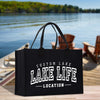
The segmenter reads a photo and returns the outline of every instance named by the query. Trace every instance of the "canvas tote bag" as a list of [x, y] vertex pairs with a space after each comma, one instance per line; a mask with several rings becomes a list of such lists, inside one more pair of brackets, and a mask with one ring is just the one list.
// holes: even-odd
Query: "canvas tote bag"
[[[16, 95], [29, 96], [50, 95], [69, 94], [76, 94], [83, 93], [83, 82], [82, 63], [82, 50], [69, 50], [67, 41], [66, 40], [62, 32], [59, 27], [54, 23], [50, 22], [41, 27], [36, 36], [32, 44], [30, 49], [27, 49], [19, 50], [15, 52], [16, 59], [16, 63], [15, 80], [15, 93]], [[65, 50], [55, 49], [44, 49], [43, 46], [43, 41], [45, 30], [45, 28], [49, 25], [51, 25], [55, 31], [57, 30], [66, 44], [67, 46], [67, 48]], [[40, 48], [38, 49], [32, 49], [32, 45], [33, 45], [38, 35], [41, 30], [42, 30], [42, 34], [40, 44]], [[56, 49], [57, 44], [57, 34], [56, 36], [56, 43], [55, 47]]]

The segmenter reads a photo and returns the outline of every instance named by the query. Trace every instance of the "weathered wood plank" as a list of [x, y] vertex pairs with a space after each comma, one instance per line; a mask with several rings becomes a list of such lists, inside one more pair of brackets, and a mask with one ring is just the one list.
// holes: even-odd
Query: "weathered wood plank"
[[1, 87], [0, 85], [0, 100], [52, 100], [50, 99], [55, 100], [100, 100], [100, 86], [84, 86], [84, 94], [69, 95], [55, 95], [51, 96], [53, 95], [49, 96], [32, 96], [26, 97], [15, 95], [14, 94], [14, 86], [9, 86]]

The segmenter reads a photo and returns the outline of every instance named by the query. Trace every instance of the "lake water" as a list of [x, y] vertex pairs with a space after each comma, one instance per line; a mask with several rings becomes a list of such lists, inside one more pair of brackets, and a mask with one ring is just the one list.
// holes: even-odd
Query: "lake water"
[[[47, 22], [53, 22], [59, 25], [59, 26], [64, 34], [69, 33], [75, 35], [75, 37], [74, 44], [75, 42], [75, 47], [82, 48], [83, 48], [83, 46], [82, 42], [86, 41], [93, 45], [95, 45], [96, 37], [98, 35], [100, 35], [100, 14], [24, 14], [16, 15], [13, 14], [9, 15], [0, 15], [0, 58], [12, 52], [28, 42], [31, 44], [37, 32], [41, 26]], [[51, 27], [49, 25], [46, 29], [45, 33], [44, 44], [44, 48], [51, 48], [51, 44], [49, 44], [53, 41], [55, 41], [56, 37], [55, 33]], [[33, 47], [34, 48], [39, 48], [40, 44], [40, 40], [41, 32], [37, 39]]]

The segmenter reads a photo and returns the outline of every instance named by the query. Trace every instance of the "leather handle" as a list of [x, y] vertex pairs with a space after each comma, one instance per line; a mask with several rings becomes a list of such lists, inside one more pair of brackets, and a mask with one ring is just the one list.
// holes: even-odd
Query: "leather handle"
[[[69, 48], [68, 44], [61, 30], [58, 26], [57, 24], [56, 26], [56, 24], [52, 22], [49, 22], [47, 23], [40, 28], [35, 37], [30, 48], [32, 49], [32, 47], [40, 31], [43, 29], [40, 43], [40, 49], [43, 49], [43, 45], [44, 35], [45, 29], [47, 25], [51, 25], [54, 29], [55, 30], [54, 26], [55, 26], [60, 35], [64, 41], [66, 43], [67, 47], [66, 49], [70, 49]], [[55, 49], [57, 45], [57, 31], [56, 33], [56, 40]]]
[[[40, 49], [43, 49], [43, 41], [44, 39], [43, 38], [44, 38], [44, 33], [46, 26], [50, 25], [55, 26], [61, 37], [61, 36], [65, 43], [66, 43], [67, 47], [66, 49], [69, 49], [69, 47], [67, 42], [61, 30], [57, 24], [50, 22], [49, 23], [45, 24], [44, 28], [42, 33], [42, 36], [41, 36]], [[57, 45], [57, 43], [55, 44], [55, 49]], [[56, 33], [56, 34], [58, 34]], [[57, 36], [57, 35], [56, 35]]]

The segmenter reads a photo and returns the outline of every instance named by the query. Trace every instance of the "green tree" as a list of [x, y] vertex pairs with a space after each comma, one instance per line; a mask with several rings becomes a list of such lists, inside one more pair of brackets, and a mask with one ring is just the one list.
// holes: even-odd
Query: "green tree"
[[24, 13], [22, 12], [31, 13], [78, 13], [82, 12], [87, 13], [100, 13], [100, 9], [83, 9], [76, 6], [69, 5], [65, 4], [66, 5], [56, 5], [43, 3], [37, 2], [32, 2], [28, 1], [30, 2], [25, 2], [11, 1], [0, 1], [0, 13]]

